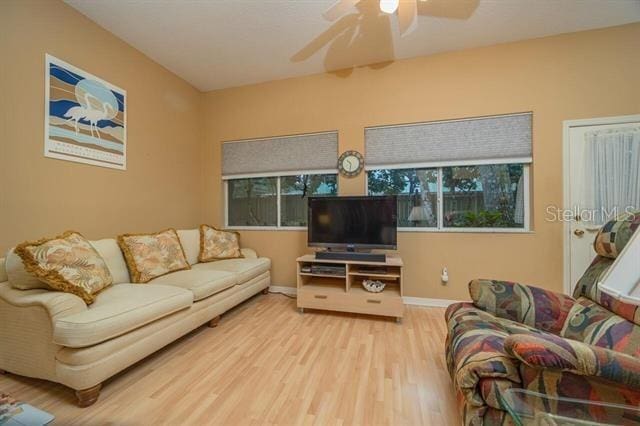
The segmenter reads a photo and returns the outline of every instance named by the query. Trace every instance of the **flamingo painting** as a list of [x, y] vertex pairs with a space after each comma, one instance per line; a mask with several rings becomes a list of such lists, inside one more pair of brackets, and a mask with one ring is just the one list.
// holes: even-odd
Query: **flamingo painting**
[[98, 100], [89, 93], [85, 93], [85, 103], [87, 107], [81, 105], [72, 107], [64, 114], [65, 118], [74, 123], [75, 133], [79, 134], [79, 122], [83, 119], [89, 122], [91, 135], [93, 136], [95, 130], [97, 137], [101, 138], [97, 123], [102, 120], [105, 120], [116, 115], [117, 113], [109, 102], [102, 102], [101, 109], [95, 109], [92, 107], [91, 98]]
[[47, 122], [45, 128], [45, 156], [106, 167], [122, 169], [126, 169], [126, 111], [125, 107], [126, 91], [54, 57], [46, 55], [48, 77], [46, 81], [46, 112]]

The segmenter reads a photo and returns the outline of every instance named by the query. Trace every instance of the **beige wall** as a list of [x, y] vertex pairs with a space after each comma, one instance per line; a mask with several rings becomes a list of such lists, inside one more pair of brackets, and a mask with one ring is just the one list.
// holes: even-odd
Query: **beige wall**
[[[60, 1], [5, 0], [0, 2], [0, 146], [0, 252], [23, 240], [55, 234], [66, 229], [75, 229], [90, 238], [114, 236], [118, 233], [157, 230], [167, 227], [195, 226], [201, 218], [201, 99], [203, 95], [179, 78]], [[127, 90], [128, 123], [127, 134], [127, 171], [122, 171], [45, 158], [43, 154], [44, 134], [44, 53], [49, 53]]]
[[[534, 283], [555, 290], [562, 290], [562, 225], [545, 221], [545, 206], [562, 204], [562, 120], [640, 113], [640, 23], [614, 28], [559, 36], [400, 61], [380, 70], [358, 69], [348, 79], [325, 74], [211, 92], [205, 97], [204, 220], [220, 225], [223, 219], [223, 199], [220, 175], [220, 141], [337, 129], [340, 133], [340, 150], [355, 149], [364, 151], [363, 128], [369, 126], [529, 111], [534, 111], [532, 187], [533, 232], [528, 234], [403, 233], [399, 236], [399, 251], [406, 263], [406, 296], [452, 299], [467, 299], [466, 282], [475, 277], [489, 277]], [[285, 231], [247, 231], [241, 233], [245, 244], [272, 258], [274, 284], [291, 285], [295, 283], [295, 258], [306, 251], [306, 233]], [[354, 179], [339, 179], [340, 194], [363, 194], [365, 189], [364, 174]], [[446, 287], [440, 283], [439, 275], [443, 265], [449, 268], [450, 282]]]
[[[368, 126], [528, 111], [534, 111], [534, 163], [532, 173], [532, 234], [400, 233], [399, 250], [405, 261], [408, 296], [454, 299], [466, 299], [466, 283], [473, 277], [491, 277], [524, 281], [558, 290], [562, 288], [562, 224], [545, 222], [545, 207], [562, 203], [562, 120], [640, 113], [640, 54], [640, 24], [573, 34], [400, 61], [381, 69], [360, 68], [347, 78], [323, 74], [201, 94], [192, 87], [60, 1], [0, 1], [1, 52], [0, 77], [0, 251], [22, 241], [74, 228], [92, 239], [124, 232], [149, 231], [169, 227], [191, 227], [204, 220], [221, 226], [223, 215], [222, 183], [220, 177], [220, 142], [226, 140], [338, 129], [340, 133], [340, 150], [355, 149], [364, 151], [363, 128]], [[121, 171], [44, 158], [43, 153], [44, 53], [51, 54], [127, 90], [128, 100], [128, 171]], [[243, 242], [273, 259], [273, 284], [294, 285], [294, 259], [306, 251], [306, 232], [292, 231], [242, 231]], [[355, 179], [340, 179], [340, 194], [364, 194], [364, 174]], [[446, 287], [439, 282], [441, 267], [448, 266], [451, 279]]]

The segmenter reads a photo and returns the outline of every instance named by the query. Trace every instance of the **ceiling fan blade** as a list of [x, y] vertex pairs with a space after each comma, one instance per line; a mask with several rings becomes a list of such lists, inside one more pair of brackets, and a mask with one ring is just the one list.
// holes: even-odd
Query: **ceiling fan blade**
[[480, 0], [417, 0], [418, 15], [458, 19], [468, 19], [474, 12], [478, 6]]
[[334, 4], [327, 9], [323, 14], [324, 18], [329, 21], [334, 21], [348, 12], [359, 0], [337, 0]]
[[417, 26], [417, 0], [401, 0], [399, 4], [398, 15], [399, 29], [402, 36], [409, 34], [414, 31]]

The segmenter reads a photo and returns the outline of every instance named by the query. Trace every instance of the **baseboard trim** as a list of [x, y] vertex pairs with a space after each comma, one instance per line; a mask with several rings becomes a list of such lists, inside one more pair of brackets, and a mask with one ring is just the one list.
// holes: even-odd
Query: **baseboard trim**
[[[409, 305], [423, 306], [430, 307], [438, 307], [445, 308], [455, 303], [462, 302], [458, 300], [453, 300], [432, 298], [428, 298], [412, 297], [404, 296], [403, 299], [404, 304]], [[293, 296], [297, 294], [297, 287], [284, 286], [272, 285], [268, 288], [271, 292], [275, 292], [282, 293]]]
[[284, 286], [270, 285], [269, 287], [269, 291], [273, 292], [286, 294], [288, 295], [295, 296], [297, 293], [297, 288], [295, 287]]
[[432, 307], [437, 307], [446, 308], [452, 304], [462, 302], [458, 300], [452, 300], [444, 299], [430, 298], [412, 297], [404, 296], [403, 299], [404, 304], [408, 305], [412, 305]]

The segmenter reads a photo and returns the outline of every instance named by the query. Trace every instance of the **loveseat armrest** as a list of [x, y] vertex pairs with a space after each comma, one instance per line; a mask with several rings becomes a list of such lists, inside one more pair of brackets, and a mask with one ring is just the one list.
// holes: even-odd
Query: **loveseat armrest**
[[7, 282], [8, 280], [8, 276], [6, 272], [6, 268], [5, 264], [6, 260], [5, 258], [0, 258], [0, 283]]
[[0, 283], [0, 299], [13, 306], [18, 307], [42, 306], [47, 312], [52, 320], [87, 310], [87, 306], [81, 298], [75, 295], [68, 293], [41, 289], [27, 290], [20, 290], [12, 288], [8, 282]]
[[241, 252], [244, 257], [250, 259], [254, 259], [258, 258], [258, 255], [256, 251], [252, 249], [248, 248], [241, 248]]
[[572, 297], [540, 288], [513, 282], [483, 279], [476, 279], [469, 282], [469, 294], [475, 306], [496, 316], [518, 322], [545, 331], [556, 334], [560, 332], [571, 308], [576, 303]]
[[548, 369], [601, 379], [635, 390], [640, 390], [640, 360], [626, 354], [553, 335], [511, 335], [504, 341], [505, 350], [528, 367], [539, 369]]

